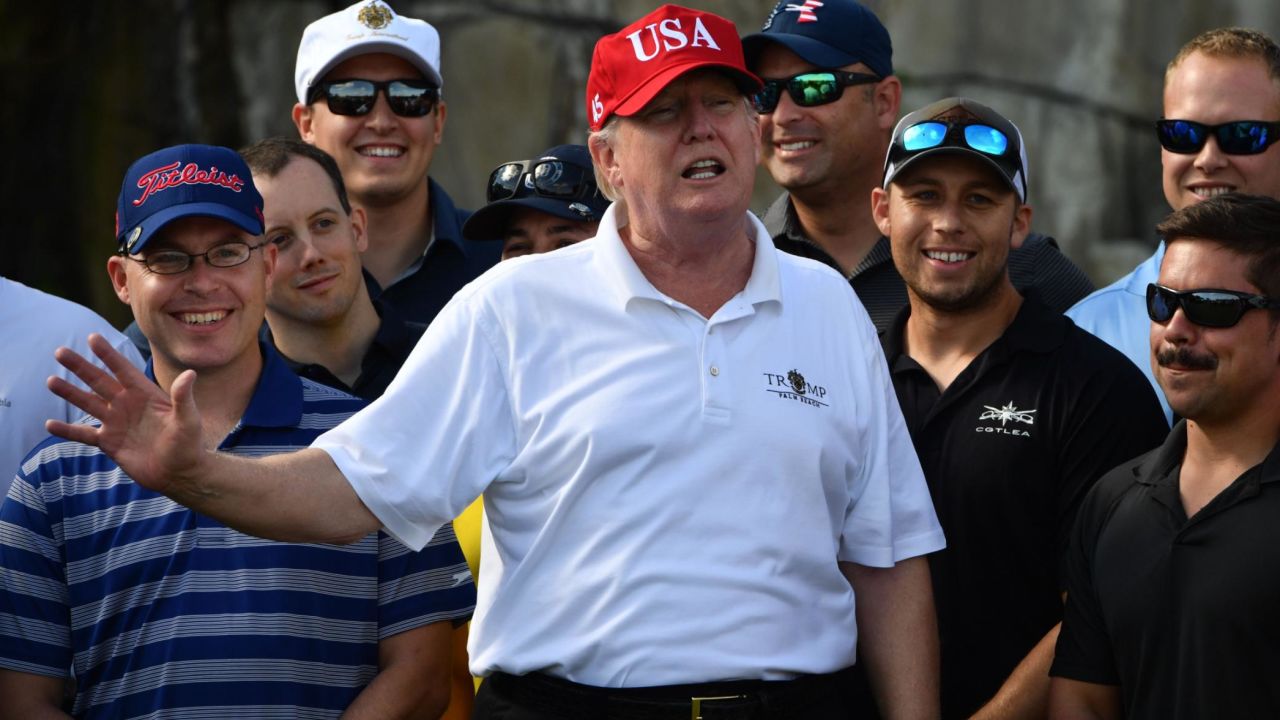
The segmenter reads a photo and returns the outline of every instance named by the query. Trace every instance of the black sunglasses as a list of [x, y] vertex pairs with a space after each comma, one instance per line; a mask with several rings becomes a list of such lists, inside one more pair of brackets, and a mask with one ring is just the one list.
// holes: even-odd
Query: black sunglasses
[[1146, 298], [1147, 312], [1152, 321], [1163, 324], [1171, 320], [1177, 309], [1181, 307], [1187, 319], [1197, 325], [1214, 328], [1227, 328], [1235, 326], [1247, 311], [1253, 309], [1280, 309], [1280, 301], [1263, 296], [1236, 291], [1217, 289], [1198, 289], [1180, 292], [1151, 282], [1147, 287]]
[[439, 98], [439, 89], [421, 80], [409, 79], [378, 81], [359, 79], [347, 79], [322, 82], [312, 87], [308, 103], [313, 103], [322, 96], [326, 99], [328, 109], [334, 114], [350, 116], [362, 116], [373, 110], [379, 91], [384, 94], [393, 113], [403, 117], [421, 117], [431, 113]]
[[775, 111], [784, 86], [796, 106], [813, 107], [831, 103], [841, 98], [844, 87], [875, 83], [881, 81], [880, 77], [872, 74], [831, 70], [825, 70], [798, 74], [786, 79], [764, 79], [762, 88], [752, 96], [752, 102], [757, 112], [767, 114]]
[[487, 202], [492, 202], [530, 193], [558, 199], [588, 199], [598, 192], [592, 169], [554, 158], [503, 163], [491, 173], [487, 189]]
[[1234, 155], [1250, 155], [1262, 153], [1280, 138], [1280, 121], [1260, 121], [1246, 120], [1210, 125], [1188, 120], [1163, 119], [1156, 122], [1157, 133], [1161, 146], [1171, 152], [1181, 154], [1195, 154], [1202, 149], [1211, 135], [1216, 138], [1218, 146], [1223, 153]]

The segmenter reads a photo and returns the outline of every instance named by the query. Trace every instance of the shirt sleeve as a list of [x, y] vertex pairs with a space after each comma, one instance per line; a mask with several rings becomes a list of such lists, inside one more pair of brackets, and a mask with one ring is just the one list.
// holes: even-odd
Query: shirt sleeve
[[1032, 234], [1027, 237], [1022, 247], [1012, 252], [1009, 257], [1010, 279], [1020, 292], [1038, 297], [1042, 302], [1058, 312], [1064, 312], [1090, 294], [1095, 288], [1090, 278], [1062, 252], [1053, 238], [1039, 234]]
[[61, 678], [67, 676], [72, 662], [68, 595], [59, 537], [55, 534], [40, 487], [24, 472], [20, 472], [10, 487], [8, 495], [0, 506], [0, 668], [34, 674]]
[[1071, 532], [1064, 563], [1067, 596], [1062, 625], [1049, 675], [1100, 684], [1117, 685], [1119, 680], [1110, 638], [1106, 628], [1100, 604], [1092, 578], [1093, 549], [1101, 531], [1101, 519], [1105, 517], [1101, 487], [1095, 487], [1082, 504], [1079, 516]]
[[1168, 427], [1156, 395], [1141, 373], [1118, 352], [1091, 337], [1087, 337], [1095, 352], [1104, 352], [1111, 362], [1098, 366], [1088, 379], [1089, 386], [1073, 388], [1072, 397], [1063, 399], [1065, 406], [1071, 408], [1069, 415], [1072, 425], [1059, 435], [1058, 450], [1059, 483], [1056, 500], [1058, 524], [1056, 537], [1059, 559], [1064, 557], [1070, 533], [1080, 502], [1097, 480], [1116, 467], [1160, 445], [1168, 434]]
[[476, 604], [476, 592], [472, 576], [457, 541], [451, 524], [445, 523], [435, 534], [423, 549], [415, 552], [384, 533], [379, 533], [379, 640], [431, 623], [447, 621], [460, 624], [470, 618]]
[[453, 520], [514, 458], [515, 429], [507, 387], [509, 374], [497, 349], [504, 344], [495, 319], [475, 293], [465, 289], [436, 317], [385, 394], [345, 422], [317, 438], [312, 445], [327, 452], [358, 495], [390, 535], [414, 550], [426, 546], [440, 526]]
[[847, 514], [838, 559], [876, 567], [889, 567], [903, 560], [943, 549], [945, 541], [925, 478], [905, 424], [891, 380], [886, 360], [872, 323], [861, 305], [849, 311], [860, 325], [858, 357], [861, 366], [853, 381], [867, 403], [865, 409], [860, 407], [864, 431], [859, 439], [864, 447], [853, 449], [863, 455], [851, 494], [855, 498]]

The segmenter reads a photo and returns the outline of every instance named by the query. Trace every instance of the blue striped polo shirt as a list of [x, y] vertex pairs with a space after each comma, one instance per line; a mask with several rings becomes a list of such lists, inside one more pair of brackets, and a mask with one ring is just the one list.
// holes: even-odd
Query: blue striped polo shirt
[[[0, 668], [64, 678], [73, 664], [78, 687], [74, 715], [89, 718], [295, 718], [337, 718], [378, 672], [378, 640], [434, 622], [466, 620], [475, 605], [475, 587], [449, 524], [417, 554], [379, 531], [348, 546], [280, 543], [242, 534], [138, 485], [96, 448], [50, 437], [27, 456], [0, 510]], [[219, 449], [242, 456], [262, 456], [299, 449], [361, 408], [362, 400], [296, 376], [274, 351], [264, 346], [265, 367], [245, 414]]]

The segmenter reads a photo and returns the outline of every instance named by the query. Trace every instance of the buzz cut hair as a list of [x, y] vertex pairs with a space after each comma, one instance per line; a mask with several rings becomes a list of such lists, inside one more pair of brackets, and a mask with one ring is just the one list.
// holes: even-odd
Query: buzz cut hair
[[1272, 81], [1280, 84], [1280, 48], [1272, 38], [1265, 33], [1254, 29], [1238, 27], [1229, 27], [1210, 30], [1198, 35], [1183, 46], [1166, 68], [1165, 81], [1166, 86], [1171, 75], [1180, 63], [1194, 53], [1199, 52], [1211, 57], [1219, 57], [1243, 59], [1256, 58], [1264, 64]]

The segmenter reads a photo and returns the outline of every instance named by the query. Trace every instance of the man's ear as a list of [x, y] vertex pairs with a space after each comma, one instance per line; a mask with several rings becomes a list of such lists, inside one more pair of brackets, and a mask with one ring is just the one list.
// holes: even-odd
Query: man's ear
[[440, 145], [442, 141], [447, 118], [447, 104], [442, 98], [437, 103], [436, 112], [438, 116], [436, 123], [433, 141], [436, 146]]
[[1022, 246], [1023, 243], [1028, 235], [1033, 212], [1031, 206], [1024, 203], [1019, 205], [1015, 211], [1012, 227], [1010, 244], [1012, 249], [1016, 249]]
[[876, 84], [873, 97], [875, 110], [880, 128], [887, 131], [892, 129], [897, 121], [901, 103], [902, 89], [900, 80], [894, 75], [890, 75]]
[[368, 238], [366, 230], [367, 226], [367, 218], [364, 209], [359, 207], [353, 207], [350, 214], [350, 219], [356, 241], [356, 246], [359, 253], [365, 252], [368, 247]]
[[620, 170], [616, 162], [616, 154], [612, 147], [599, 133], [588, 136], [588, 148], [595, 166], [616, 192], [622, 186]]
[[889, 215], [889, 191], [880, 187], [874, 187], [871, 193], [871, 201], [874, 221], [883, 236], [891, 237], [891, 225]]
[[301, 103], [295, 103], [292, 110], [291, 117], [299, 133], [300, 139], [310, 144], [314, 144], [314, 132], [312, 126], [313, 118], [311, 108]]
[[129, 260], [123, 256], [117, 254], [111, 256], [107, 262], [107, 271], [114, 290], [119, 300], [126, 305], [130, 304], [130, 295], [127, 274], [127, 264]]

